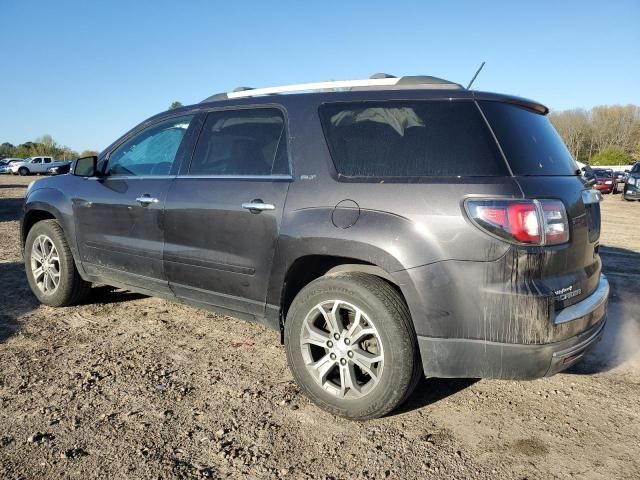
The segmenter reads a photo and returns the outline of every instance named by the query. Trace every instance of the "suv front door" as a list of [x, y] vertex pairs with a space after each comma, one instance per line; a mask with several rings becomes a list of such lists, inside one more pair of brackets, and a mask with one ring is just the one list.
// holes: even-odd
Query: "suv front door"
[[118, 283], [134, 286], [158, 293], [170, 293], [163, 270], [162, 258], [163, 236], [163, 211], [166, 194], [177, 170], [185, 148], [184, 138], [192, 120], [192, 116], [180, 116], [163, 120], [132, 134], [109, 153], [103, 166], [103, 177], [85, 179], [74, 201], [74, 214], [81, 261], [89, 274]]
[[176, 296], [236, 312], [241, 312], [260, 317], [264, 315], [267, 284], [280, 227], [286, 194], [291, 179], [287, 151], [287, 141], [284, 114], [277, 108], [256, 108], [212, 112], [207, 115], [191, 161], [175, 179], [167, 198], [165, 210], [165, 271], [171, 287]]

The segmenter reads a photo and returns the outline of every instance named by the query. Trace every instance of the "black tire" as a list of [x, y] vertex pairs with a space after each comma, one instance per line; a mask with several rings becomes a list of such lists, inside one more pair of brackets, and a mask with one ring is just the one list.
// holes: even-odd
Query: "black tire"
[[18, 170], [18, 174], [21, 176], [27, 176], [31, 173], [30, 172], [27, 167], [20, 167]]
[[[59, 223], [55, 220], [44, 220], [33, 225], [26, 238], [24, 258], [26, 274], [30, 288], [41, 303], [55, 307], [69, 306], [80, 302], [87, 297], [91, 288], [91, 284], [82, 279], [78, 272], [70, 249], [63, 230]], [[51, 293], [44, 293], [35, 280], [31, 265], [34, 242], [42, 235], [46, 235], [53, 243], [59, 256], [58, 268], [60, 273], [58, 287]]]
[[[294, 300], [287, 314], [284, 339], [289, 365], [294, 378], [306, 395], [321, 408], [333, 414], [355, 420], [365, 420], [382, 416], [396, 408], [408, 398], [422, 376], [422, 370], [415, 333], [408, 308], [403, 298], [389, 283], [378, 277], [357, 272], [333, 274], [316, 279], [301, 290]], [[362, 396], [355, 398], [339, 397], [321, 386], [306, 366], [301, 343], [302, 332], [307, 316], [318, 305], [332, 300], [344, 301], [356, 307], [371, 320], [370, 324], [377, 330], [382, 346], [383, 365], [375, 386]]]

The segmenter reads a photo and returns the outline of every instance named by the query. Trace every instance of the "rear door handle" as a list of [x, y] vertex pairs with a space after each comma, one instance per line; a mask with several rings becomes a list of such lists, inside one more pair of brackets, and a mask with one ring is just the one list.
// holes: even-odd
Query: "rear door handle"
[[136, 198], [136, 201], [142, 205], [148, 205], [152, 203], [157, 203], [160, 201], [156, 198], [152, 197], [145, 195], [146, 196], [141, 196]]
[[259, 199], [255, 199], [250, 202], [243, 203], [242, 208], [250, 210], [253, 213], [259, 213], [262, 211], [275, 210], [275, 205], [266, 203]]

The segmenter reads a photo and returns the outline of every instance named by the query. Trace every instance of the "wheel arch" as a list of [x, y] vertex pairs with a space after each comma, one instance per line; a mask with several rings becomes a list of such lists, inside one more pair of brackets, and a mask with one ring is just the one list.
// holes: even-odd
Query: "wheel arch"
[[34, 225], [40, 221], [49, 219], [57, 221], [63, 230], [73, 256], [76, 267], [81, 277], [86, 280], [88, 278], [84, 271], [82, 264], [79, 260], [79, 253], [76, 242], [75, 233], [75, 226], [73, 218], [71, 203], [63, 193], [57, 189], [51, 188], [40, 188], [30, 193], [27, 198], [25, 203], [20, 227], [21, 235], [21, 246], [24, 252], [25, 243], [29, 232]]
[[21, 242], [23, 247], [24, 247], [28, 234], [31, 229], [37, 223], [44, 220], [50, 219], [59, 221], [55, 214], [48, 210], [40, 208], [34, 208], [25, 212], [22, 223], [21, 234]]
[[284, 327], [285, 319], [290, 306], [296, 296], [306, 285], [320, 277], [333, 274], [358, 272], [379, 277], [391, 285], [405, 299], [401, 288], [391, 274], [380, 266], [360, 259], [333, 255], [311, 254], [297, 258], [289, 267], [285, 274], [281, 292], [279, 308], [279, 326], [282, 333]]

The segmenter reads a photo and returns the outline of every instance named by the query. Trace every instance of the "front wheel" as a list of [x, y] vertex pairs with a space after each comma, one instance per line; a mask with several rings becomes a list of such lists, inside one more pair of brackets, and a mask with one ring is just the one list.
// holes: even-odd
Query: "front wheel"
[[35, 224], [28, 233], [25, 246], [25, 268], [30, 288], [41, 303], [56, 307], [72, 305], [79, 302], [87, 296], [90, 290], [90, 284], [81, 278], [75, 266], [74, 260], [63, 230], [56, 220], [44, 220]]
[[285, 328], [285, 346], [291, 371], [296, 381], [311, 400], [326, 411], [351, 419], [363, 420], [382, 416], [399, 406], [410, 394], [422, 374], [416, 339], [408, 309], [402, 297], [389, 283], [378, 277], [360, 273], [342, 273], [322, 277], [310, 283], [295, 298], [288, 313]]
[[30, 171], [25, 167], [20, 167], [18, 171], [18, 174], [21, 176], [26, 176], [30, 174]]

